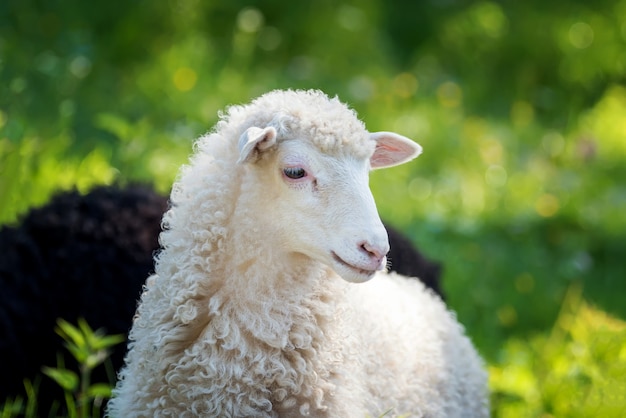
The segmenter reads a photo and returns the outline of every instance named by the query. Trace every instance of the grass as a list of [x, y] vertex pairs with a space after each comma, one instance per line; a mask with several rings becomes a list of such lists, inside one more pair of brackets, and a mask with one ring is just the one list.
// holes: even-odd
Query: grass
[[608, 315], [582, 298], [581, 284], [573, 284], [568, 291], [556, 322], [548, 333], [536, 334], [529, 338], [512, 338], [508, 340], [496, 360], [489, 367], [494, 416], [502, 417], [623, 417], [626, 412], [626, 322]]

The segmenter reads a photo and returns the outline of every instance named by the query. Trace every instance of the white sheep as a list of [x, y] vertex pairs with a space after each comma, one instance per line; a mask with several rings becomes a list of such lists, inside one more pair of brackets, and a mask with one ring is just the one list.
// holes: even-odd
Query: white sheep
[[422, 148], [406, 138], [390, 132], [369, 133], [348, 106], [317, 91], [273, 91], [244, 106], [231, 106], [221, 118], [213, 132], [199, 139], [189, 165], [182, 169], [171, 194], [172, 207], [164, 217], [165, 229], [160, 238], [163, 249], [156, 259], [155, 273], [147, 281], [130, 334], [129, 352], [107, 412], [114, 417], [295, 417], [355, 417], [400, 415], [422, 417], [468, 417], [489, 415], [484, 365], [460, 325], [442, 302], [418, 281], [383, 272], [388, 241], [367, 182], [370, 170], [400, 164], [417, 156]]

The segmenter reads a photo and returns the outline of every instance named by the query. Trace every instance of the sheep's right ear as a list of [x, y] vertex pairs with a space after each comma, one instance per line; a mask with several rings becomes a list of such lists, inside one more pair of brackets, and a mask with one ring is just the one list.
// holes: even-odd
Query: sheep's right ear
[[238, 143], [240, 155], [237, 163], [240, 164], [251, 161], [257, 154], [273, 146], [276, 142], [277, 133], [274, 127], [259, 128], [257, 127], [250, 127], [243, 133], [239, 139], [239, 143]]
[[370, 138], [376, 142], [375, 150], [373, 155], [370, 159], [370, 164], [373, 169], [389, 167], [402, 164], [415, 158], [422, 153], [422, 147], [413, 141], [401, 135], [391, 132], [376, 132], [370, 134]]

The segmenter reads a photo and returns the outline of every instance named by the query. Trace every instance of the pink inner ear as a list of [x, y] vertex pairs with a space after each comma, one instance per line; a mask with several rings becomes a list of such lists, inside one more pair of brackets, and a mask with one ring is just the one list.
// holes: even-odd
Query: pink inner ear
[[407, 138], [397, 134], [389, 132], [379, 132], [371, 134], [371, 138], [376, 141], [376, 148], [370, 160], [371, 168], [383, 168], [398, 165], [408, 161], [418, 156], [421, 152], [421, 147], [416, 143]]

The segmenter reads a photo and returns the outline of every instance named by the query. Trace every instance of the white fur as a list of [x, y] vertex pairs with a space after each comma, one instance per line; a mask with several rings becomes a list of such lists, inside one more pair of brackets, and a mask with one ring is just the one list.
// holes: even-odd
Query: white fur
[[189, 165], [183, 168], [171, 194], [172, 208], [166, 213], [161, 241], [163, 249], [156, 259], [156, 274], [148, 278], [130, 335], [129, 353], [107, 413], [115, 417], [276, 417], [280, 416], [347, 417], [378, 416], [391, 409], [389, 416], [467, 417], [488, 415], [486, 375], [479, 357], [452, 313], [418, 281], [381, 272], [389, 245], [368, 186], [369, 170], [399, 164], [415, 157], [422, 149], [410, 140], [389, 132], [370, 134], [349, 108], [317, 91], [273, 91], [244, 106], [232, 106], [210, 134], [199, 139]]

